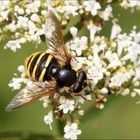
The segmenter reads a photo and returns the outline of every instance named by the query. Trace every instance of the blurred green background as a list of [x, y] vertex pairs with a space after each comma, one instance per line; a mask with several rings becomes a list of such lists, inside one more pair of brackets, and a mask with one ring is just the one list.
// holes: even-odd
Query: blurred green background
[[[17, 69], [18, 65], [23, 64], [26, 57], [32, 53], [38, 50], [46, 50], [45, 44], [42, 43], [37, 49], [34, 48], [35, 44], [26, 44], [21, 49], [14, 53], [9, 50], [4, 50], [3, 47], [5, 43], [0, 41], [0, 100], [0, 139], [2, 139], [2, 132], [8, 132], [3, 135], [11, 135], [10, 131], [11, 132], [15, 132], [13, 133], [17, 136], [19, 132], [30, 132], [36, 134], [41, 134], [43, 138], [43, 136], [47, 134], [54, 135], [58, 138], [60, 137], [59, 131], [59, 127], [57, 126], [57, 122], [52, 125], [53, 129], [52, 132], [49, 128], [49, 126], [44, 124], [43, 117], [47, 114], [47, 110], [42, 108], [42, 103], [38, 102], [13, 112], [5, 112], [5, 108], [9, 101], [14, 95], [17, 92], [12, 92], [8, 85], [9, 82], [13, 76], [14, 73], [17, 73]], [[82, 134], [77, 138], [103, 139], [140, 139], [140, 104], [135, 103], [140, 100], [138, 96], [134, 98], [128, 96], [124, 97], [120, 96], [115, 97], [110, 97], [110, 99], [103, 110], [97, 110], [93, 108], [90, 113], [85, 115], [85, 116], [82, 120], [80, 128], [82, 130]], [[122, 9], [114, 3], [113, 7], [114, 11], [114, 15], [120, 18], [120, 25], [122, 26], [123, 32], [130, 32], [130, 31], [134, 25], [137, 25], [139, 31], [140, 29], [140, 11], [136, 11], [132, 14], [129, 9], [128, 11]], [[107, 36], [110, 34], [111, 24], [110, 22], [105, 24], [103, 31], [102, 29], [102, 34]], [[26, 140], [27, 133], [25, 133], [21, 136]], [[37, 136], [35, 136], [38, 140]]]

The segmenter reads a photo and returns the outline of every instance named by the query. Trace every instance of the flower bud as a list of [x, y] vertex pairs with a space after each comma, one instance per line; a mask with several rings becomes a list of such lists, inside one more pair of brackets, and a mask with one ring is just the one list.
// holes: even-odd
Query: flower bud
[[40, 19], [38, 15], [36, 14], [32, 14], [30, 18], [31, 18], [31, 20], [35, 22], [40, 23]]
[[104, 89], [103, 87], [100, 91], [100, 93], [105, 94], [109, 93], [108, 92], [108, 89], [104, 87]]
[[78, 29], [76, 27], [72, 27], [71, 26], [70, 31], [74, 39], [77, 35]]

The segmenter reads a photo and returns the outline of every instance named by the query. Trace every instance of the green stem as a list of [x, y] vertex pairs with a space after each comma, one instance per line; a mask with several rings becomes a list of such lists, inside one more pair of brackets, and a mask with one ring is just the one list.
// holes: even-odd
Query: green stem
[[62, 121], [58, 119], [57, 122], [57, 126], [60, 138], [61, 137], [63, 137], [64, 133], [64, 128], [65, 124], [64, 121]]

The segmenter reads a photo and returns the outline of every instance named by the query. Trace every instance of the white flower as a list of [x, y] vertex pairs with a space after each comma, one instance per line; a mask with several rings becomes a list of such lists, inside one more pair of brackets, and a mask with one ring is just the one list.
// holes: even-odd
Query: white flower
[[76, 60], [72, 60], [71, 63], [72, 67], [73, 67], [77, 70], [81, 68], [86, 65], [87, 65], [87, 58], [85, 57], [75, 57]]
[[1, 20], [8, 20], [8, 17], [10, 10], [1, 11], [0, 9], [0, 17], [3, 19], [0, 19]]
[[38, 15], [36, 14], [32, 14], [30, 18], [31, 18], [31, 20], [35, 22], [40, 23], [41, 20], [40, 19]]
[[[134, 37], [134, 42], [136, 43], [140, 43], [140, 32], [136, 33], [136, 31], [132, 31], [132, 33], [130, 33], [130, 36], [132, 36], [133, 39]], [[131, 34], [132, 34], [133, 35], [131, 35]]]
[[134, 77], [134, 71], [130, 70], [129, 71], [123, 72], [119, 72], [111, 78], [111, 82], [109, 83], [109, 87], [119, 87], [124, 83], [128, 81], [133, 75]]
[[83, 4], [85, 6], [85, 10], [89, 12], [92, 12], [90, 13], [94, 16], [97, 15], [98, 9], [101, 9], [101, 6], [99, 2], [96, 2], [96, 0], [91, 0], [93, 1], [84, 1]]
[[17, 13], [21, 15], [24, 14], [24, 10], [17, 5], [14, 7], [14, 9]]
[[29, 34], [32, 35], [34, 34], [37, 29], [35, 23], [30, 20], [28, 22]]
[[87, 37], [83, 36], [81, 38], [77, 37], [75, 38], [73, 44], [71, 44], [70, 48], [75, 51], [76, 51], [76, 52], [78, 56], [82, 55], [82, 51], [88, 48], [87, 41], [88, 43]]
[[51, 111], [47, 114], [49, 115], [45, 115], [44, 118], [44, 122], [49, 125], [51, 130], [52, 130], [52, 128], [51, 124], [53, 121], [53, 112]]
[[140, 81], [134, 81], [134, 80], [133, 78], [134, 84], [132, 84], [136, 87], [140, 86]]
[[[26, 11], [28, 11], [29, 13], [32, 12], [32, 13], [37, 13], [41, 4], [41, 1], [40, 0], [36, 0], [26, 5], [26, 7], [27, 8]], [[31, 11], [29, 12], [29, 11]]]
[[106, 69], [104, 69], [101, 65], [97, 66], [93, 65], [94, 66], [90, 66], [87, 71], [87, 77], [90, 79], [92, 79], [93, 85], [94, 87], [98, 82], [98, 81], [102, 79], [104, 76], [105, 71], [106, 73]]
[[[29, 36], [29, 38], [27, 38], [29, 41], [36, 41], [37, 43], [41, 43], [40, 35], [41, 35], [45, 33], [42, 29], [40, 29], [39, 30], [36, 28], [36, 26], [34, 26], [35, 24], [33, 25], [34, 26], [34, 29], [33, 29], [34, 31], [32, 31], [32, 26], [29, 27], [29, 33], [31, 33], [31, 35]], [[35, 33], [33, 34], [33, 32]], [[31, 25], [31, 24], [30, 24]], [[37, 30], [37, 31], [36, 30]], [[36, 31], [36, 32], [35, 31]]]
[[130, 89], [128, 88], [126, 88], [121, 94], [124, 96], [128, 95], [130, 93]]
[[19, 39], [20, 43], [25, 43], [26, 42], [26, 38], [22, 37]]
[[78, 96], [76, 99], [76, 107], [78, 104], [79, 103], [83, 104], [85, 102], [85, 98], [84, 100], [81, 96]]
[[117, 38], [117, 37], [122, 30], [119, 24], [118, 24], [114, 22], [112, 28], [111, 33], [111, 37], [110, 38], [112, 39]]
[[41, 15], [46, 16], [47, 14], [47, 10], [42, 10], [41, 13]]
[[111, 0], [107, 0], [108, 3], [111, 3], [113, 1]]
[[120, 34], [118, 35], [116, 40], [118, 48], [117, 46], [117, 52], [119, 56], [121, 55], [124, 49], [128, 46], [130, 46], [132, 41], [131, 42], [131, 37], [127, 35], [126, 34], [125, 32], [124, 34]]
[[12, 32], [15, 32], [17, 28], [15, 22], [16, 21], [11, 21], [13, 22], [9, 24], [5, 27]]
[[73, 38], [76, 38], [78, 30], [76, 27], [71, 27], [70, 30], [71, 35], [72, 33]]
[[130, 59], [133, 63], [137, 63], [137, 58], [139, 57], [140, 51], [140, 44], [137, 44], [133, 42], [133, 44], [131, 44], [128, 48], [128, 53], [121, 59], [124, 60], [129, 60]]
[[71, 123], [73, 124], [67, 125], [64, 127], [64, 131], [65, 135], [64, 133], [64, 138], [68, 139], [72, 139], [73, 140], [77, 139], [77, 135], [80, 135], [81, 133], [81, 129], [80, 131], [77, 127], [77, 124], [75, 123]]
[[28, 20], [30, 20], [26, 17], [22, 16], [18, 16], [17, 19], [18, 19], [17, 23], [17, 27], [20, 28], [24, 28], [28, 27]]
[[108, 68], [115, 68], [122, 65], [121, 61], [120, 61], [118, 56], [117, 53], [114, 52], [113, 54], [111, 51], [107, 51], [105, 54], [105, 58], [107, 58], [110, 63], [109, 64], [107, 67]]
[[140, 1], [128, 0], [128, 3], [129, 7], [136, 7], [136, 6], [140, 7]]
[[[108, 45], [107, 45], [104, 37], [95, 36], [94, 41], [94, 42], [93, 46], [91, 46], [93, 50], [94, 51], [92, 51], [94, 55], [98, 55], [96, 58], [100, 56], [99, 55], [98, 53], [100, 52], [104, 52], [106, 48], [107, 49], [108, 49]], [[94, 61], [95, 61], [95, 60], [94, 59]], [[96, 59], [96, 61], [97, 61], [97, 60]]]
[[102, 12], [100, 16], [106, 21], [108, 21], [110, 16], [111, 18], [112, 16], [112, 8], [109, 4], [103, 12]]
[[50, 96], [45, 96], [41, 98], [40, 101], [43, 101], [43, 107], [46, 108], [47, 108], [50, 102], [49, 97]]
[[25, 68], [23, 65], [19, 65], [21, 66], [18, 66], [18, 71], [22, 73], [26, 73]]
[[89, 28], [90, 34], [90, 40], [93, 41], [94, 41], [94, 38], [97, 31], [98, 33], [101, 29], [101, 27], [99, 26], [97, 26], [91, 22], [87, 25], [88, 30]]
[[88, 48], [88, 44], [87, 46], [88, 42], [88, 40], [86, 36], [82, 36], [81, 38], [77, 37], [77, 33], [78, 31], [76, 27], [72, 27], [71, 26], [70, 31], [74, 39], [71, 43], [70, 41], [68, 45], [67, 43], [68, 47], [70, 47], [70, 49], [76, 51], [76, 52], [78, 56], [82, 55], [82, 51]]
[[109, 93], [108, 92], [108, 89], [104, 87], [105, 88], [100, 89], [100, 93], [105, 94]]
[[61, 110], [63, 110], [64, 115], [65, 114], [69, 112], [72, 112], [74, 109], [74, 100], [65, 99], [65, 98], [62, 100], [60, 100], [60, 104], [58, 108]]
[[79, 110], [78, 113], [81, 117], [82, 116], [84, 115], [84, 110]]
[[26, 76], [26, 71], [24, 66], [23, 65], [19, 65], [21, 66], [18, 66], [18, 71], [21, 72], [21, 78], [25, 78]]
[[50, 6], [51, 0], [46, 0], [47, 6]]
[[9, 8], [10, 2], [10, 0], [2, 1], [4, 0], [0, 1], [0, 6], [1, 4], [0, 11], [6, 10], [5, 9]]
[[133, 80], [136, 81], [136, 80], [140, 80], [140, 68], [136, 68], [135, 72], [135, 76]]
[[[81, 94], [83, 97], [79, 96], [76, 98], [76, 105], [75, 106], [77, 106], [78, 105], [78, 103], [80, 103], [83, 104], [87, 100], [87, 101], [90, 101], [91, 100], [91, 95], [89, 94], [88, 95], [83, 95], [83, 94]], [[85, 100], [85, 99], [87, 99]], [[84, 97], [84, 98], [83, 98]]]
[[139, 95], [140, 95], [140, 89], [134, 89], [135, 92]]
[[[8, 0], [4, 1], [6, 0], [2, 1], [4, 0], [0, 1], [0, 20], [4, 20], [8, 20], [8, 15], [10, 11], [9, 8], [10, 4], [10, 0]], [[3, 19], [1, 19], [1, 18], [2, 18]]]
[[84, 98], [85, 96], [86, 100], [90, 101], [91, 99], [91, 95], [85, 95]]
[[17, 90], [21, 88], [21, 84], [23, 81], [23, 79], [21, 78], [12, 78], [11, 82], [7, 85], [10, 85], [8, 86], [14, 89], [12, 90]]
[[18, 14], [23, 15], [24, 13], [24, 11], [21, 7], [18, 11]]
[[78, 10], [79, 9], [79, 5], [77, 0], [72, 1], [68, 0], [65, 0], [66, 4], [65, 11], [67, 14], [72, 14], [74, 16], [78, 15], [77, 9]]
[[92, 46], [93, 50], [93, 64], [96, 66], [102, 67], [102, 64], [99, 54], [98, 54], [100, 50], [99, 45], [94, 44], [96, 45]]
[[133, 91], [132, 93], [131, 91], [131, 97], [135, 97], [137, 93]]
[[20, 49], [21, 47], [21, 43], [20, 45], [21, 41], [19, 40], [12, 40], [8, 41], [4, 48], [5, 49], [9, 48], [14, 52], [16, 52], [16, 49]]

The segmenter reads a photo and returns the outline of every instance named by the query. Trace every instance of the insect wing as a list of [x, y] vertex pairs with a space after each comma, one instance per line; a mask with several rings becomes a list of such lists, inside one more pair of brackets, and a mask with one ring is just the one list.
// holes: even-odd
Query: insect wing
[[36, 90], [30, 89], [29, 89], [25, 87], [24, 89], [23, 89], [16, 95], [15, 96], [10, 102], [6, 108], [6, 111], [12, 111], [17, 109], [26, 105], [34, 102], [35, 101], [36, 101], [42, 97], [45, 96], [52, 94], [56, 91], [56, 88], [55, 87], [51, 88], [37, 88]]
[[45, 31], [46, 42], [48, 47], [52, 52], [53, 55], [57, 58], [66, 63], [70, 63], [71, 57], [69, 54], [67, 49], [64, 43], [62, 32], [59, 22], [54, 12], [50, 9], [47, 12], [46, 22], [45, 29], [46, 33]]

